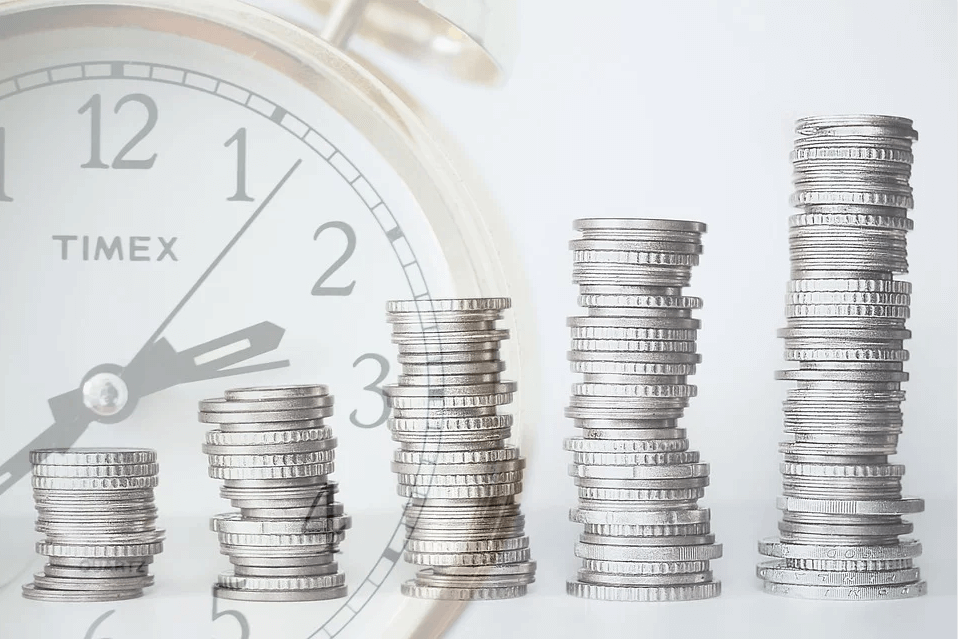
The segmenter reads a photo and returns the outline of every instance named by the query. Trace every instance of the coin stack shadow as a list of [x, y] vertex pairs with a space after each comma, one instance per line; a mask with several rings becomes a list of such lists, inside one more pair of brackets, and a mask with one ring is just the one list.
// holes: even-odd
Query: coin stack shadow
[[578, 505], [569, 512], [571, 521], [585, 525], [574, 552], [583, 561], [575, 579], [567, 582], [567, 593], [583, 598], [622, 601], [685, 601], [719, 596], [721, 589], [710, 569], [710, 561], [723, 553], [710, 531], [710, 511], [697, 506], [709, 482], [709, 468], [689, 446], [685, 430], [676, 426], [696, 388], [686, 382], [700, 360], [695, 341], [699, 321], [691, 317], [691, 310], [701, 307], [701, 299], [681, 295], [702, 252], [701, 236], [706, 227], [701, 223], [671, 219], [577, 219], [575, 226], [583, 235], [569, 243], [573, 253], [573, 281], [580, 286], [579, 305], [588, 309], [588, 316], [569, 318], [573, 346], [568, 355], [573, 372], [583, 374], [582, 381], [574, 385], [567, 413], [583, 436], [566, 439], [564, 448], [574, 455], [569, 470], [578, 489]]
[[217, 533], [222, 553], [228, 556], [234, 570], [220, 574], [212, 593], [219, 598], [253, 601], [313, 601], [346, 596], [345, 574], [339, 571], [335, 556], [352, 519], [344, 514], [342, 504], [334, 501], [338, 486], [327, 478], [333, 471], [336, 440], [324, 419], [333, 414], [333, 398], [322, 384], [231, 389], [225, 392], [225, 398], [200, 401], [199, 421], [219, 426], [207, 433], [203, 449], [209, 458], [209, 476], [223, 481], [220, 494], [241, 512], [218, 515], [210, 520], [211, 529]]
[[499, 379], [505, 366], [500, 357], [500, 343], [509, 337], [508, 331], [495, 328], [511, 301], [503, 298], [389, 301], [387, 315], [403, 369], [397, 384], [384, 388], [394, 413], [388, 423], [394, 440], [401, 445], [394, 455], [393, 470], [398, 474], [398, 493], [408, 499], [403, 518], [407, 533], [404, 557], [410, 563], [427, 567], [417, 572], [416, 578], [401, 585], [403, 594], [418, 598], [460, 600], [501, 599], [523, 596], [534, 579], [535, 568], [516, 496], [521, 492], [524, 463], [517, 448], [504, 443], [511, 433], [512, 415], [498, 414], [498, 408], [511, 402], [517, 384]]
[[31, 451], [30, 458], [33, 468], [32, 486], [38, 516], [35, 529], [46, 537], [36, 545], [37, 553], [49, 557], [43, 571], [35, 574], [33, 583], [22, 586], [25, 598], [47, 601], [95, 602], [126, 600], [142, 596], [144, 588], [152, 585], [154, 580], [148, 571], [154, 556], [163, 550], [164, 531], [156, 528], [157, 511], [154, 499], [154, 489], [158, 483], [156, 451], [144, 449], [41, 449]]
[[907, 271], [906, 232], [913, 227], [906, 210], [913, 206], [910, 178], [913, 140], [918, 139], [910, 119], [885, 116], [854, 115], [805, 118], [798, 121], [793, 155], [795, 191], [790, 202], [804, 211], [790, 217], [791, 278], [786, 295], [787, 327], [778, 332], [785, 341], [785, 360], [798, 362], [798, 369], [779, 371], [777, 378], [798, 382], [784, 401], [784, 430], [794, 440], [781, 443], [783, 491], [777, 505], [783, 512], [779, 538], [759, 541], [759, 552], [774, 559], [756, 567], [767, 592], [794, 597], [829, 599], [894, 599], [922, 595], [926, 589], [912, 560], [922, 551], [918, 541], [898, 538], [914, 528], [900, 516], [923, 511], [923, 500], [902, 498], [901, 481], [905, 466], [887, 462], [895, 451], [902, 426], [903, 364], [908, 354], [902, 342], [911, 336], [904, 323], [909, 314], [911, 284], [893, 278]]

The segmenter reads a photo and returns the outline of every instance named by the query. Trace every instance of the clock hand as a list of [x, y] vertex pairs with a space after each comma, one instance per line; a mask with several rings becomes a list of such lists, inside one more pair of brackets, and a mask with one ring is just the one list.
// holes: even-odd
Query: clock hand
[[[83, 404], [83, 394], [80, 388], [50, 399], [50, 405], [56, 421], [22, 449], [0, 466], [0, 496], [33, 469], [29, 459], [30, 450], [41, 448], [70, 448], [93, 420], [100, 418]], [[171, 349], [167, 341], [163, 346], [158, 341], [162, 333], [239, 240], [292, 175], [302, 162], [301, 158], [295, 162], [191, 288], [163, 321], [133, 358], [125, 369], [116, 366], [108, 365], [93, 370], [85, 379], [89, 379], [97, 369], [105, 369], [119, 378], [119, 383], [123, 383], [123, 373], [129, 369], [142, 383], [144, 374], [143, 360], [148, 359], [154, 347], [159, 347], [158, 353], [162, 354], [164, 349]], [[194, 358], [194, 366], [198, 369], [211, 372], [208, 377], [217, 377], [256, 371], [288, 364], [288, 362], [276, 362], [226, 371], [221, 370], [222, 364], [213, 369], [197, 365]], [[233, 363], [231, 355], [218, 358]], [[132, 409], [136, 402], [136, 396], [132, 396], [133, 401], [127, 405]], [[204, 377], [196, 377], [186, 381], [194, 381]], [[212, 364], [219, 360], [213, 360], [207, 364]]]
[[248, 219], [200, 277], [168, 315], [161, 323], [137, 354], [133, 358], [127, 367], [135, 370], [139, 359], [145, 356], [179, 312], [187, 303], [262, 212], [303, 161], [301, 159], [296, 161], [267, 196], [263, 200]]
[[128, 386], [131, 396], [140, 398], [179, 384], [257, 372], [290, 366], [289, 361], [285, 360], [233, 368], [228, 367], [274, 350], [278, 347], [285, 332], [283, 328], [269, 322], [262, 322], [182, 351], [178, 353], [164, 337], [158, 340], [138, 359], [125, 368], [121, 376]]
[[[278, 347], [286, 330], [269, 322], [262, 322], [179, 352], [175, 351], [166, 339], [158, 340], [135, 365], [122, 370], [122, 380], [127, 382], [128, 398], [124, 407], [117, 415], [111, 417], [109, 421], [120, 421], [129, 416], [140, 398], [180, 384], [269, 370], [289, 366], [289, 360], [284, 360], [233, 368], [224, 368], [272, 351]], [[83, 389], [78, 388], [51, 398], [48, 403], [56, 421], [0, 467], [0, 495], [31, 471], [30, 450], [72, 447], [93, 420], [104, 419], [85, 405]], [[115, 374], [121, 370], [112, 364], [96, 367], [85, 379], [88, 379], [99, 371]], [[228, 349], [223, 355], [215, 354], [224, 349]]]

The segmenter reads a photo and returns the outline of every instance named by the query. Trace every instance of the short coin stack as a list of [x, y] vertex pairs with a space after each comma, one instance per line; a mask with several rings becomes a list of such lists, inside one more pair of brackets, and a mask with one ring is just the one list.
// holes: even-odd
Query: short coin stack
[[584, 219], [574, 222], [582, 237], [569, 243], [574, 255], [573, 280], [580, 286], [579, 305], [588, 309], [588, 316], [568, 319], [572, 335], [571, 370], [584, 376], [575, 384], [567, 413], [583, 436], [566, 439], [565, 448], [574, 454], [570, 470], [578, 490], [578, 506], [570, 511], [570, 520], [585, 525], [575, 552], [583, 561], [576, 580], [567, 582], [567, 593], [584, 598], [623, 601], [674, 601], [710, 598], [720, 595], [720, 582], [713, 580], [709, 562], [723, 553], [710, 530], [710, 510], [697, 507], [709, 481], [709, 468], [690, 447], [684, 430], [676, 425], [696, 388], [686, 382], [700, 360], [695, 341], [699, 323], [690, 313], [701, 306], [701, 299], [682, 295], [702, 251], [701, 236], [706, 226], [699, 222], [647, 219]]
[[410, 498], [404, 513], [407, 536], [405, 560], [426, 567], [401, 587], [404, 594], [419, 598], [460, 600], [503, 599], [524, 595], [535, 574], [535, 563], [530, 560], [529, 538], [524, 534], [524, 518], [515, 497], [521, 493], [524, 462], [517, 448], [504, 444], [511, 433], [512, 415], [498, 414], [498, 408], [511, 402], [517, 384], [499, 380], [505, 366], [500, 357], [500, 343], [508, 337], [508, 331], [495, 328], [511, 301], [501, 298], [389, 301], [386, 310], [403, 369], [397, 384], [384, 389], [394, 412], [388, 426], [401, 448], [395, 452], [393, 467], [399, 478], [398, 494]]
[[334, 468], [334, 453], [337, 441], [323, 420], [333, 414], [333, 398], [322, 384], [234, 389], [226, 391], [224, 398], [200, 401], [200, 422], [215, 424], [219, 427], [207, 433], [203, 451], [209, 456], [209, 476], [223, 480], [221, 495], [241, 511], [212, 517], [211, 528], [217, 532], [222, 553], [228, 556], [234, 570], [220, 574], [212, 592], [216, 597], [252, 601], [309, 601], [331, 599], [346, 596], [345, 574], [339, 571], [335, 556], [352, 520], [343, 514], [343, 504], [334, 501], [338, 486], [327, 478]]
[[156, 528], [157, 511], [153, 491], [158, 481], [158, 467], [155, 451], [143, 449], [44, 449], [31, 451], [33, 493], [38, 516], [35, 529], [46, 537], [37, 544], [37, 552], [49, 558], [43, 570], [35, 575], [33, 583], [23, 586], [23, 595], [30, 599], [49, 601], [94, 602], [125, 600], [142, 596], [144, 588], [153, 585], [153, 576], [149, 574], [149, 565], [163, 549], [164, 531]]
[[797, 382], [784, 403], [785, 430], [793, 440], [782, 443], [783, 496], [777, 502], [784, 515], [779, 524], [780, 538], [760, 541], [759, 551], [775, 560], [762, 563], [756, 568], [767, 592], [795, 597], [829, 599], [892, 599], [922, 595], [926, 589], [912, 560], [922, 551], [919, 542], [898, 537], [913, 530], [901, 515], [922, 511], [923, 501], [902, 497], [901, 482], [904, 466], [887, 462], [895, 452], [902, 423], [904, 349], [911, 285], [892, 277], [907, 270], [905, 233], [913, 227], [906, 214], [913, 204], [909, 181], [912, 159], [911, 144], [918, 137], [909, 119], [884, 116], [852, 115], [800, 119], [794, 148], [795, 188], [792, 203], [804, 210], [790, 218], [791, 277], [786, 298], [787, 327], [781, 331], [787, 360], [798, 363], [798, 369], [780, 371], [778, 378]]

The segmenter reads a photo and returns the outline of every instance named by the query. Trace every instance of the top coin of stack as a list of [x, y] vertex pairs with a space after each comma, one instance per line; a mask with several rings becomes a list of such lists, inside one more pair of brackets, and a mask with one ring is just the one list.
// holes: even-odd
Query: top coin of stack
[[576, 580], [567, 582], [567, 592], [579, 597], [625, 601], [671, 601], [712, 598], [720, 593], [720, 583], [714, 580], [708, 562], [722, 555], [710, 531], [710, 511], [696, 505], [708, 484], [708, 469], [676, 423], [697, 389], [686, 382], [700, 360], [695, 341], [699, 321], [691, 317], [692, 310], [701, 307], [701, 299], [682, 295], [702, 251], [701, 237], [706, 225], [697, 222], [647, 219], [585, 219], [574, 222], [583, 237], [572, 241], [574, 282], [580, 286], [579, 305], [588, 309], [588, 316], [569, 318], [573, 344], [569, 356], [573, 371], [584, 376], [574, 386], [567, 414], [582, 431], [582, 436], [566, 439], [565, 448], [574, 454], [570, 471], [578, 488], [578, 506], [570, 511], [570, 519], [585, 526], [575, 552], [583, 561]]
[[778, 333], [785, 341], [786, 360], [798, 362], [798, 369], [779, 371], [778, 378], [797, 381], [784, 403], [785, 430], [794, 440], [782, 443], [783, 495], [777, 504], [783, 512], [779, 538], [760, 541], [760, 552], [775, 559], [757, 566], [767, 592], [798, 597], [832, 599], [888, 599], [917, 596], [926, 590], [912, 559], [922, 550], [918, 543], [898, 536], [912, 532], [912, 525], [900, 516], [923, 510], [923, 500], [902, 498], [901, 481], [905, 466], [887, 463], [895, 451], [902, 426], [903, 364], [908, 355], [902, 342], [911, 336], [904, 323], [909, 315], [911, 284], [892, 278], [907, 271], [906, 232], [913, 227], [906, 210], [914, 205], [910, 184], [912, 142], [918, 138], [910, 120], [891, 116], [846, 115], [806, 118], [798, 122], [793, 158], [795, 190], [790, 202], [804, 210], [790, 218], [791, 279], [786, 297], [787, 327]]
[[499, 343], [508, 338], [508, 331], [495, 328], [510, 300], [502, 298], [390, 301], [386, 310], [403, 369], [397, 384], [384, 389], [394, 412], [388, 423], [394, 440], [400, 443], [392, 465], [399, 478], [399, 494], [410, 498], [403, 519], [407, 530], [406, 561], [429, 567], [419, 571], [415, 579], [402, 585], [403, 594], [421, 598], [466, 600], [511, 598], [524, 595], [535, 574], [535, 563], [530, 560], [529, 538], [524, 534], [524, 519], [514, 498], [521, 492], [524, 461], [517, 448], [504, 444], [511, 432], [512, 416], [499, 414], [497, 408], [511, 402], [517, 384], [499, 379], [505, 366], [500, 357]]
[[156, 528], [157, 513], [153, 491], [158, 482], [158, 467], [155, 451], [144, 449], [42, 449], [31, 451], [30, 458], [33, 465], [33, 491], [38, 516], [35, 530], [45, 535], [45, 539], [37, 544], [37, 553], [48, 556], [48, 563], [23, 590], [24, 597], [37, 600], [83, 602], [112, 601], [136, 598], [154, 581], [147, 568], [163, 549], [164, 531]]
[[221, 495], [241, 511], [219, 515], [210, 520], [211, 529], [218, 534], [222, 553], [228, 555], [234, 571], [221, 574], [214, 589], [215, 597], [253, 601], [316, 601], [346, 596], [345, 574], [339, 571], [334, 555], [352, 522], [335, 499], [336, 485], [327, 478], [333, 472], [336, 441], [324, 420], [333, 414], [333, 399], [325, 385], [288, 386], [227, 389], [224, 398], [200, 402], [200, 422], [217, 424], [219, 429], [208, 432], [203, 450], [209, 457], [211, 477], [224, 480]]

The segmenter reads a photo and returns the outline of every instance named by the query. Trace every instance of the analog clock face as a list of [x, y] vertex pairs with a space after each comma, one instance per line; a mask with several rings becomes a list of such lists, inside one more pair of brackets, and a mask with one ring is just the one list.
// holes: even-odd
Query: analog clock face
[[[0, 397], [0, 491], [2, 541], [0, 607], [5, 632], [19, 637], [282, 636], [367, 636], [404, 605], [397, 593], [400, 506], [389, 464], [393, 444], [385, 427], [386, 407], [380, 388], [395, 375], [394, 353], [383, 312], [386, 299], [453, 295], [453, 278], [415, 194], [360, 126], [376, 113], [342, 113], [324, 97], [334, 80], [312, 77], [268, 47], [238, 33], [217, 43], [190, 37], [189, 19], [130, 14], [106, 28], [86, 20], [49, 13], [43, 20], [0, 19], [0, 297]], [[208, 474], [196, 402], [230, 387], [283, 383], [324, 383], [334, 395], [339, 497], [354, 520], [341, 554], [352, 599], [275, 606], [211, 600], [210, 586], [228, 565], [206, 523], [211, 515], [231, 509]], [[161, 472], [156, 502], [169, 541], [153, 567], [157, 583], [143, 599], [113, 604], [51, 605], [20, 598], [20, 587], [44, 561], [35, 555], [28, 459], [19, 451], [35, 445], [96, 447], [143, 446], [157, 449]]]

